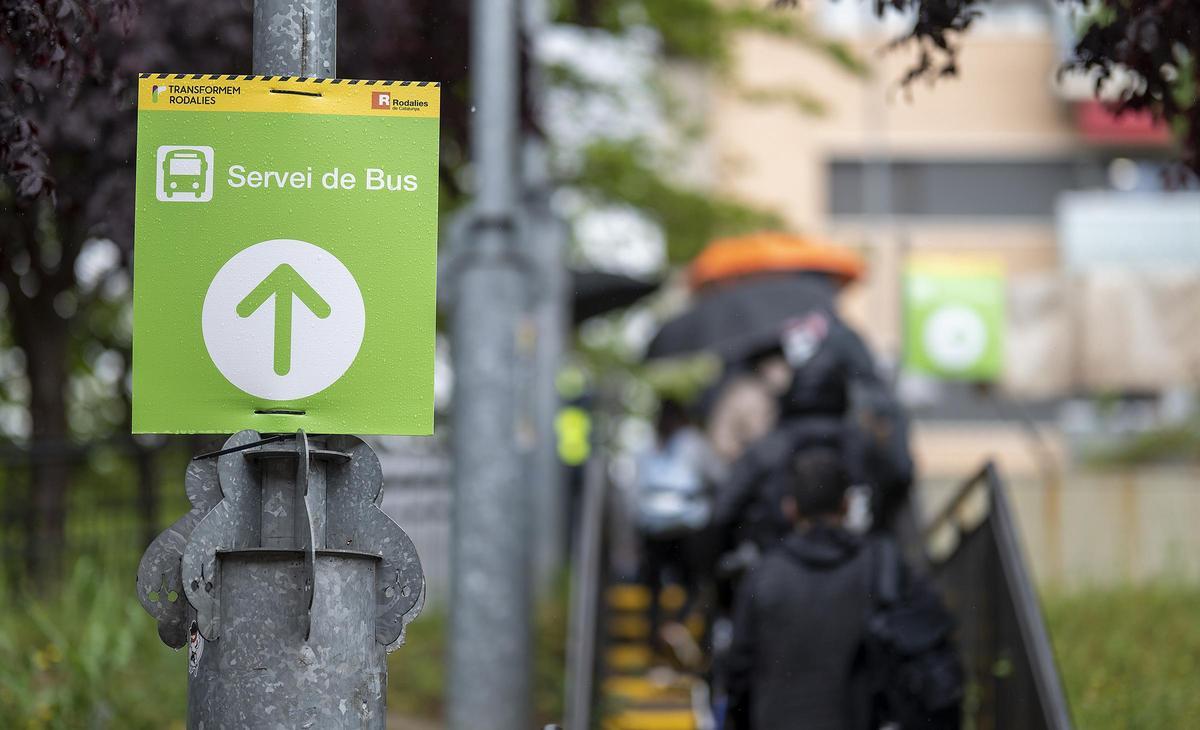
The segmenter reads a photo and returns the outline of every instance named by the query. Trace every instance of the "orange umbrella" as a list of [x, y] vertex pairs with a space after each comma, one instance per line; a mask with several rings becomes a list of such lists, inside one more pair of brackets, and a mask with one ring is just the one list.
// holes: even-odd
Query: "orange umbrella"
[[865, 261], [859, 254], [849, 249], [779, 232], [764, 232], [746, 236], [721, 239], [711, 242], [689, 266], [689, 285], [695, 291], [715, 283], [753, 274], [808, 271], [829, 274], [844, 285], [861, 277], [865, 270]]

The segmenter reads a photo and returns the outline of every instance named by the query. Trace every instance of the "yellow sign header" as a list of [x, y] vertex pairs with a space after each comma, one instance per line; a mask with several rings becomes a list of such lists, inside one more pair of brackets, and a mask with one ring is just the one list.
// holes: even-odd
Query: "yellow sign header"
[[164, 111], [265, 112], [438, 118], [440, 114], [440, 83], [432, 82], [354, 80], [272, 76], [199, 74], [142, 74], [139, 80], [138, 111]]

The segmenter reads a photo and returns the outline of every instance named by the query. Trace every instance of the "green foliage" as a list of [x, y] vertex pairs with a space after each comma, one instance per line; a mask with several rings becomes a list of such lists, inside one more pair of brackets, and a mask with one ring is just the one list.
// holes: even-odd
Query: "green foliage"
[[132, 565], [109, 570], [86, 558], [76, 563], [72, 574], [57, 593], [43, 597], [8, 592], [0, 594], [0, 714], [4, 727], [16, 730], [124, 730], [182, 728], [186, 705], [186, 657], [160, 643], [153, 620], [143, 612], [133, 592]]
[[[639, 2], [635, 4], [644, 9], [646, 21], [662, 34], [664, 52], [671, 56], [707, 61], [724, 61], [727, 57], [727, 27], [724, 23], [727, 14], [711, 0], [658, 0], [653, 2]], [[630, 6], [634, 3], [613, 2], [609, 12], [614, 15], [620, 15], [624, 6]]]
[[688, 358], [674, 358], [667, 360], [647, 363], [641, 366], [640, 373], [642, 378], [654, 391], [659, 399], [669, 399], [685, 403], [694, 403], [707, 387], [711, 386], [721, 375], [722, 365], [719, 358], [710, 353], [704, 353]]
[[794, 40], [806, 46], [823, 53], [827, 58], [845, 71], [862, 78], [867, 75], [870, 67], [850, 46], [843, 42], [825, 37], [809, 28], [798, 16], [777, 11], [764, 10], [757, 5], [742, 4], [725, 12], [724, 32], [751, 30]]
[[[1186, 109], [1195, 109], [1200, 100], [1200, 66], [1196, 59], [1197, 54], [1190, 52], [1185, 48], [1177, 47], [1173, 52], [1179, 71], [1179, 75], [1174, 84], [1174, 92], [1173, 97], [1178, 107]], [[1186, 133], [1188, 129], [1187, 120], [1176, 119], [1174, 123], [1177, 133], [1181, 135]]]
[[[132, 586], [133, 565], [80, 559], [58, 592], [42, 597], [19, 592], [0, 592], [0, 727], [6, 730], [160, 730], [183, 727], [186, 710], [186, 657], [159, 642], [154, 622], [137, 603]], [[389, 713], [434, 719], [442, 716], [446, 674], [444, 660], [448, 622], [444, 612], [429, 611], [408, 627], [408, 643], [389, 657]], [[564, 580], [539, 608], [535, 626], [534, 699], [539, 725], [561, 719], [566, 645], [567, 600]]]
[[[760, 0], [742, 0], [736, 4], [717, 0], [609, 0], [600, 4], [596, 21], [601, 26], [616, 32], [637, 24], [653, 27], [661, 38], [664, 52], [668, 57], [694, 61], [725, 67], [731, 59], [730, 52], [734, 37], [739, 31], [752, 30], [792, 39], [827, 53], [832, 60], [853, 73], [863, 73], [866, 64], [844, 44], [827, 40], [811, 32], [798, 15], [771, 9], [767, 3]], [[578, 5], [591, 3], [572, 2], [558, 16], [569, 22], [581, 22]]]
[[[142, 511], [136, 464], [126, 442], [116, 441], [79, 445], [79, 450], [62, 453], [61, 458], [71, 458], [76, 485], [66, 496], [67, 504], [61, 548], [67, 566], [87, 557], [106, 565], [120, 565], [131, 575], [150, 535], [156, 535], [191, 508], [184, 491], [183, 476], [191, 453], [183, 437], [170, 439], [156, 453], [154, 467], [158, 476], [154, 488], [155, 515], [151, 525]], [[22, 546], [29, 537], [30, 524], [23, 523], [7, 529], [0, 539], [0, 591], [29, 580]], [[28, 467], [17, 461], [0, 462], [0, 504], [13, 516], [32, 509], [28, 503]]]
[[448, 632], [448, 619], [444, 612], [427, 610], [406, 628], [406, 643], [401, 648], [389, 655], [388, 702], [389, 713], [424, 718], [441, 717], [446, 677], [446, 649], [445, 638]]
[[556, 18], [560, 22], [599, 26], [614, 32], [619, 32], [633, 25], [649, 25], [657, 31], [662, 39], [664, 51], [671, 56], [703, 61], [720, 61], [726, 58], [727, 27], [724, 21], [729, 12], [711, 0], [564, 0], [558, 0]]
[[1103, 467], [1116, 466], [1120, 467], [1169, 462], [1200, 462], [1200, 422], [1156, 429], [1137, 434], [1115, 445], [1099, 449], [1088, 455], [1087, 460], [1092, 466]]
[[1196, 686], [1196, 672], [1200, 662], [1200, 622], [1196, 621], [1200, 600], [1200, 586], [1157, 585], [1128, 587], [1048, 595], [1043, 604], [1076, 726], [1090, 730], [1165, 730], [1190, 726], [1200, 714], [1200, 694]]
[[[406, 644], [389, 656], [388, 704], [389, 714], [420, 718], [439, 718], [443, 716], [447, 662], [448, 617], [443, 610], [428, 610], [407, 627]], [[566, 647], [567, 605], [566, 583], [564, 579], [539, 607], [535, 620], [534, 632], [533, 701], [538, 727], [551, 722], [562, 722]]]
[[569, 575], [563, 572], [549, 598], [540, 603], [535, 619], [535, 642], [533, 699], [537, 726], [562, 722], [564, 712], [566, 655], [569, 612]]
[[652, 419], [661, 400], [669, 399], [688, 404], [695, 403], [702, 393], [721, 376], [722, 366], [720, 359], [711, 353], [701, 353], [691, 357], [682, 357], [643, 362], [640, 351], [631, 351], [624, 342], [622, 332], [626, 324], [625, 315], [615, 314], [602, 318], [597, 318], [587, 323], [588, 334], [577, 339], [575, 346], [576, 355], [592, 372], [605, 373], [610, 382], [620, 382], [619, 393], [621, 410], [624, 415]]
[[648, 156], [640, 145], [614, 142], [603, 142], [592, 146], [587, 152], [579, 178], [584, 188], [611, 201], [621, 201], [646, 211], [663, 226], [667, 239], [669, 260], [674, 263], [685, 262], [694, 257], [708, 242], [717, 237], [779, 227], [782, 223], [775, 214], [736, 202], [672, 184], [658, 173], [647, 161]]
[[[106, 568], [91, 560], [81, 560], [58, 593], [42, 597], [7, 592], [0, 595], [0, 717], [6, 730], [126, 730], [182, 728], [186, 702], [185, 657], [159, 643], [153, 623], [136, 602], [128, 579], [133, 566]], [[1200, 594], [1198, 585], [1154, 585], [1047, 594], [1043, 605], [1077, 726], [1094, 730], [1151, 730], [1186, 727], [1200, 712], [1200, 693], [1195, 692], [1195, 667], [1200, 666], [1200, 623], [1195, 620]], [[432, 610], [409, 627], [408, 643], [390, 656], [389, 705], [392, 714], [439, 718], [443, 707], [446, 615]], [[539, 723], [560, 717], [565, 650], [566, 592], [560, 588], [540, 609], [536, 627], [535, 701]]]
[[823, 115], [827, 110], [826, 103], [822, 97], [800, 90], [767, 89], [755, 90], [742, 90], [739, 95], [745, 101], [758, 104], [769, 103], [782, 103], [787, 104], [803, 113], [815, 116]]

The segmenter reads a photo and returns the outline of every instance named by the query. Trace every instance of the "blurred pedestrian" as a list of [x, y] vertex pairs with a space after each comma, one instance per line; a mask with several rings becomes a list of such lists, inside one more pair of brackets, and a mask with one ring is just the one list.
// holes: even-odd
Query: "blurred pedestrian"
[[786, 386], [780, 389], [774, 408], [778, 415], [770, 431], [745, 448], [718, 489], [713, 520], [728, 550], [749, 539], [761, 548], [769, 546], [790, 527], [779, 510], [780, 496], [765, 477], [796, 453], [811, 446], [826, 446], [841, 451], [852, 484], [870, 492], [870, 506], [863, 505], [867, 515], [861, 520], [881, 529], [891, 525], [894, 513], [902, 508], [913, 480], [913, 466], [908, 447], [907, 423], [902, 409], [877, 371], [872, 356], [858, 334], [830, 312], [813, 312], [790, 323], [784, 330], [777, 349], [791, 376]]
[[[873, 730], [893, 723], [896, 728], [956, 728], [963, 686], [961, 669], [949, 639], [953, 624], [934, 594], [913, 579], [893, 546], [883, 538], [862, 539], [844, 528], [849, 480], [841, 452], [820, 446], [796, 454], [783, 474], [789, 488], [780, 505], [792, 528], [740, 585], [736, 601], [732, 646], [725, 671], [729, 697], [726, 727], [736, 730]], [[929, 690], [929, 699], [909, 696], [896, 680], [903, 672]], [[912, 652], [902, 656], [892, 648], [898, 635]], [[892, 610], [902, 604], [901, 618]]]
[[783, 419], [798, 415], [839, 417], [847, 411], [849, 399], [849, 382], [866, 379], [876, 380], [873, 359], [859, 336], [830, 310], [822, 309], [795, 317], [784, 324], [776, 340], [747, 358], [744, 364], [734, 363], [728, 366], [729, 374], [718, 387], [707, 420], [707, 433], [715, 451], [730, 464], [737, 460], [750, 445], [768, 434]]
[[890, 529], [896, 513], [904, 506], [913, 478], [913, 464], [909, 453], [907, 419], [891, 388], [881, 376], [872, 354], [859, 334], [837, 317], [815, 313], [796, 320], [784, 329], [781, 339], [784, 353], [795, 374], [789, 389], [782, 397], [781, 421], [803, 418], [843, 418], [847, 420], [846, 445], [853, 485], [870, 489], [871, 526], [877, 530]]
[[744, 365], [732, 365], [725, 377], [715, 386], [706, 421], [707, 436], [715, 454], [728, 464], [734, 463], [745, 451], [748, 446], [769, 433], [779, 419], [779, 400], [789, 388], [793, 374], [781, 351], [773, 347], [750, 357]]
[[674, 617], [682, 623], [690, 611], [700, 587], [702, 536], [711, 518], [711, 485], [709, 476], [714, 468], [715, 460], [701, 432], [693, 424], [685, 407], [675, 400], [664, 400], [660, 406], [655, 446], [638, 459], [636, 479], [636, 517], [642, 548], [640, 579], [648, 589], [650, 601], [648, 612], [651, 643], [656, 648], [660, 646], [660, 603], [663, 586], [669, 577], [684, 590], [685, 599]]

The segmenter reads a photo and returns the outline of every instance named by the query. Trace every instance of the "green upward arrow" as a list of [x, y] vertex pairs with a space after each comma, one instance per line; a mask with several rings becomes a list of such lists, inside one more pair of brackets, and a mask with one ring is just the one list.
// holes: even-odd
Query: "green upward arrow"
[[274, 365], [274, 371], [279, 375], [285, 375], [290, 371], [291, 355], [293, 295], [317, 317], [323, 319], [331, 314], [331, 306], [287, 263], [278, 266], [257, 285], [236, 307], [237, 314], [243, 318], [251, 316], [271, 297], [275, 296]]

